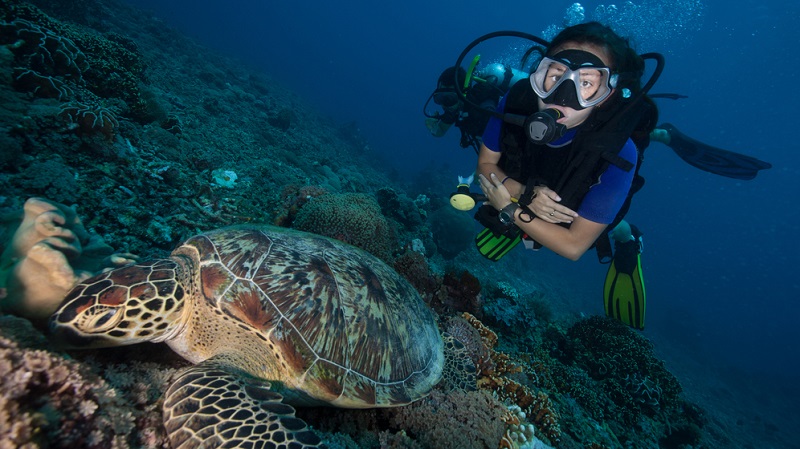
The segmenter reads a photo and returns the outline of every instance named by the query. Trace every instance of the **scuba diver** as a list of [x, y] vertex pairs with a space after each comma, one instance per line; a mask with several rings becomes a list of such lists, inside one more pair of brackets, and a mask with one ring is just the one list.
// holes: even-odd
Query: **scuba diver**
[[[482, 134], [491, 115], [486, 112], [495, 110], [500, 100], [514, 83], [528, 77], [525, 73], [498, 63], [491, 65], [480, 73], [467, 79], [467, 72], [460, 66], [449, 67], [442, 72], [438, 79], [436, 88], [423, 107], [423, 112], [426, 116], [425, 125], [434, 137], [442, 137], [453, 125], [461, 131], [460, 144], [462, 148], [472, 147], [477, 154], [480, 148]], [[431, 100], [442, 108], [442, 112], [427, 113], [427, 108]], [[465, 91], [465, 98], [461, 99], [456, 83]]]
[[[462, 67], [448, 67], [439, 76], [436, 89], [431, 93], [423, 109], [426, 126], [434, 137], [443, 137], [454, 124], [461, 132], [460, 146], [464, 148], [471, 147], [479, 154], [483, 132], [496, 106], [511, 86], [522, 79], [527, 79], [528, 75], [521, 71], [501, 63], [493, 63], [479, 76], [472, 77], [470, 85], [463, 88], [463, 94], [460, 96], [453, 81], [456, 75], [461, 84], [465, 84], [466, 72]], [[750, 180], [755, 178], [759, 170], [771, 168], [771, 164], [749, 156], [715, 147], [687, 136], [670, 123], [663, 123], [655, 128], [649, 135], [649, 139], [666, 145], [685, 162], [701, 170], [714, 174], [735, 179]], [[683, 95], [670, 93], [648, 94], [648, 98], [666, 98], [675, 100], [688, 97]], [[442, 111], [428, 112], [428, 106], [431, 101], [442, 107]]]
[[[529, 248], [537, 249], [543, 246], [571, 260], [578, 260], [589, 248], [596, 248], [601, 262], [610, 263], [604, 289], [605, 313], [636, 329], [644, 329], [646, 297], [641, 270], [642, 232], [623, 220], [634, 193], [642, 187], [644, 180], [638, 173], [644, 151], [652, 138], [670, 145], [680, 157], [703, 170], [740, 179], [752, 179], [760, 169], [770, 168], [769, 164], [750, 157], [710, 147], [685, 136], [668, 123], [656, 129], [658, 111], [648, 93], [663, 69], [663, 56], [654, 53], [638, 56], [625, 39], [600, 23], [591, 22], [566, 28], [549, 43], [531, 35], [532, 40], [544, 45], [538, 65], [525, 82], [516, 83], [499, 102], [495, 111], [484, 110], [489, 116], [479, 153], [477, 171], [483, 196], [468, 192], [471, 179], [461, 179], [456, 193], [451, 196], [451, 205], [467, 211], [478, 201], [485, 201], [474, 216], [485, 228], [475, 239], [480, 253], [491, 260], [498, 260], [521, 241]], [[645, 85], [641, 85], [646, 59], [656, 59], [657, 67]], [[615, 241], [615, 251], [611, 250], [611, 238]]]

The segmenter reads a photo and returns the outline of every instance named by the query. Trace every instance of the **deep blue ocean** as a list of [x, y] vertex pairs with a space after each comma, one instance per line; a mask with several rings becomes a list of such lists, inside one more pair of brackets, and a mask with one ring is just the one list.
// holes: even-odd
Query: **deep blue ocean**
[[[797, 202], [800, 180], [800, 145], [797, 141], [800, 98], [800, 59], [795, 48], [800, 42], [800, 4], [797, 0], [673, 1], [638, 0], [615, 15], [622, 33], [632, 37], [641, 51], [661, 52], [666, 58], [666, 68], [653, 92], [676, 92], [689, 97], [681, 100], [659, 100], [662, 121], [669, 121], [689, 135], [720, 148], [750, 154], [774, 165], [749, 182], [715, 176], [687, 165], [666, 146], [654, 142], [648, 150], [642, 172], [648, 183], [636, 197], [628, 218], [645, 232], [643, 262], [648, 295], [647, 334], [673, 363], [724, 376], [776, 394], [797, 394], [800, 371], [800, 212]], [[455, 131], [440, 139], [432, 138], [423, 124], [422, 107], [442, 70], [452, 64], [464, 47], [477, 37], [496, 30], [518, 30], [540, 35], [550, 26], [561, 26], [572, 1], [428, 1], [380, 2], [356, 0], [346, 2], [232, 1], [184, 0], [131, 0], [202, 43], [262, 70], [339, 122], [356, 121], [371, 148], [404, 177], [412, 178], [428, 166], [444, 171], [455, 180], [473, 170], [476, 158], [470, 149], [460, 149]], [[537, 264], [578, 291], [575, 301], [589, 314], [602, 314], [600, 290], [605, 272], [591, 253], [575, 264], [543, 252], [525, 256], [547, 260]], [[584, 3], [585, 19], [591, 19], [600, 3]]]

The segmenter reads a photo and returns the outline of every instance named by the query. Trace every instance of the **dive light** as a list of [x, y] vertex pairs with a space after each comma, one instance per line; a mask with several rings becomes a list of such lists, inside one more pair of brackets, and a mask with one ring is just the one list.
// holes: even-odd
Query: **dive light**
[[460, 211], [468, 211], [474, 208], [477, 202], [485, 200], [484, 196], [480, 194], [470, 192], [470, 185], [474, 179], [474, 173], [467, 177], [458, 176], [459, 185], [457, 185], [456, 192], [450, 195], [450, 202], [451, 206]]
[[450, 201], [451, 206], [460, 211], [468, 211], [474, 208], [476, 201], [471, 192], [468, 184], [463, 184], [458, 184], [458, 185], [455, 193], [451, 194]]

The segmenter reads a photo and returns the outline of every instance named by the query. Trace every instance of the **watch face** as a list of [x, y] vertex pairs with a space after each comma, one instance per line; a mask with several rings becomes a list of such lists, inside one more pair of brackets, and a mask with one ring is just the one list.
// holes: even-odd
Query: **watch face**
[[514, 202], [505, 207], [499, 212], [498, 217], [501, 223], [506, 225], [514, 223], [514, 213], [518, 207]]

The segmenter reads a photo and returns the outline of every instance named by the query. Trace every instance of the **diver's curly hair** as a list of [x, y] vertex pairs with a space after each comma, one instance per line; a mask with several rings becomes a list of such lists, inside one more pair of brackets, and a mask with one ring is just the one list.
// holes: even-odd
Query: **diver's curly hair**
[[546, 55], [550, 56], [566, 43], [571, 42], [582, 44], [592, 44], [602, 48], [607, 52], [611, 59], [611, 67], [615, 72], [620, 74], [618, 88], [627, 88], [634, 92], [638, 92], [641, 88], [640, 79], [644, 72], [644, 61], [631, 46], [629, 40], [620, 36], [609, 27], [597, 22], [593, 21], [572, 26], [563, 30], [551, 41], [550, 45], [546, 50]]

